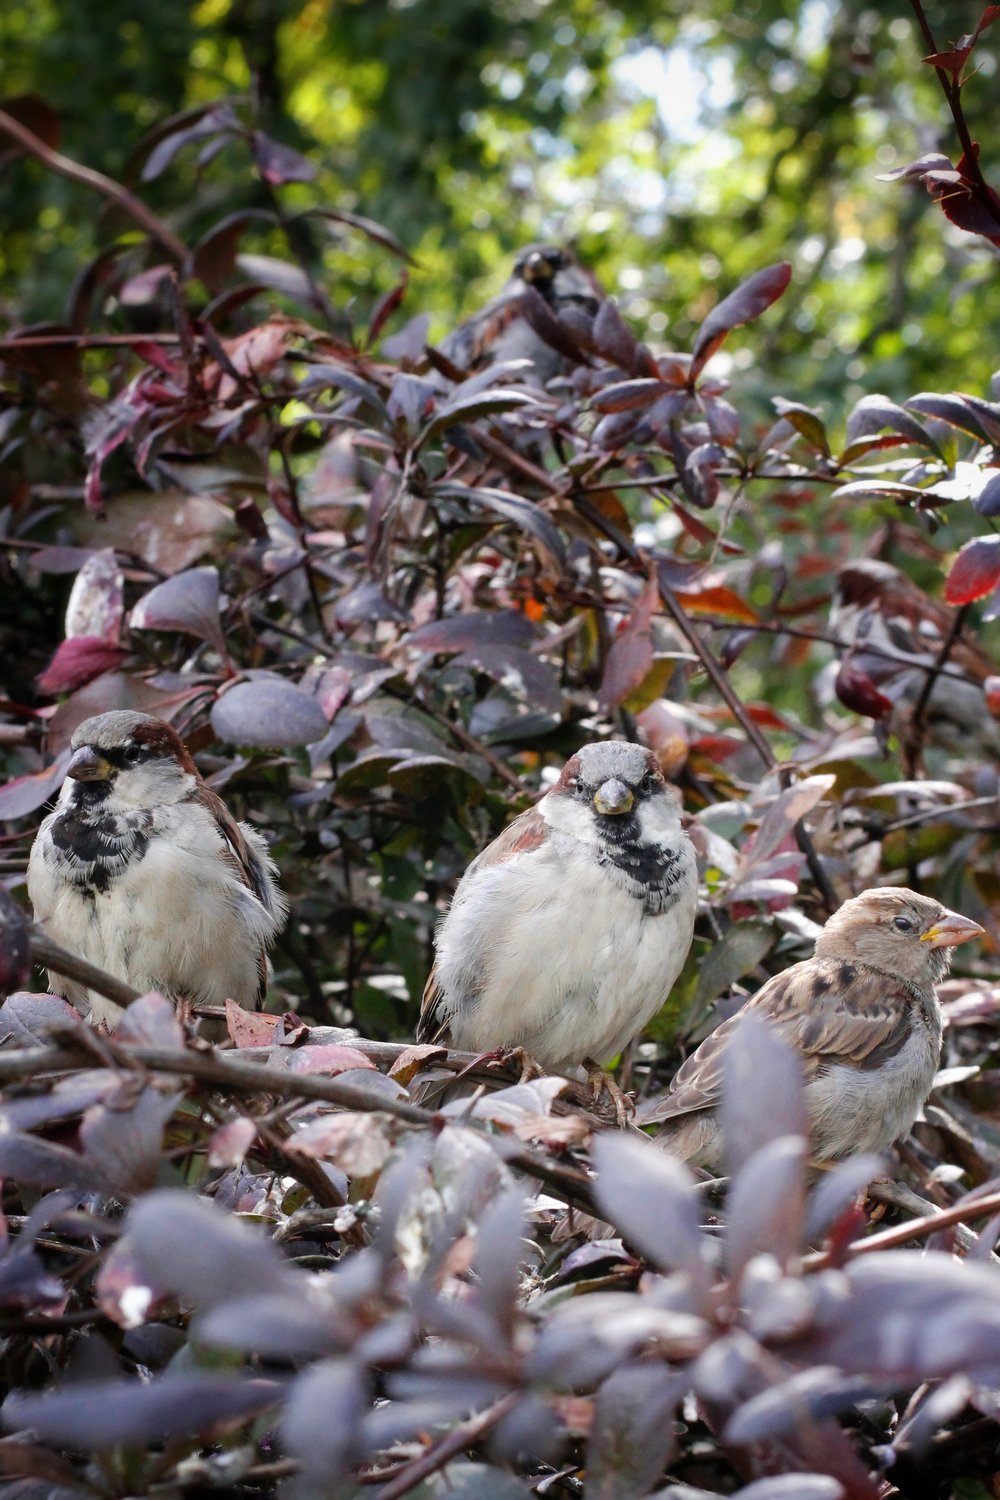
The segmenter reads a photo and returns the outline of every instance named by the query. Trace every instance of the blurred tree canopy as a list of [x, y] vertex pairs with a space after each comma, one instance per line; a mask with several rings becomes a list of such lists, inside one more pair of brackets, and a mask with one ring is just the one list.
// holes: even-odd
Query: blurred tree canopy
[[[151, 157], [135, 143], [175, 114], [225, 96], [247, 99], [255, 124], [305, 156], [317, 174], [303, 200], [368, 215], [391, 228], [414, 258], [420, 305], [440, 318], [436, 333], [498, 287], [516, 246], [539, 237], [571, 240], [652, 345], [683, 346], [717, 297], [756, 267], [782, 257], [794, 266], [793, 288], [755, 356], [736, 350], [754, 384], [839, 403], [874, 389], [898, 396], [928, 384], [984, 391], [993, 366], [1000, 314], [983, 294], [992, 270], [989, 247], [941, 224], [919, 184], [879, 182], [876, 175], [953, 142], [949, 118], [912, 15], [899, 3], [859, 7], [816, 0], [799, 6], [753, 0], [736, 10], [708, 0], [696, 7], [582, 0], [556, 7], [541, 0], [363, 0], [338, 6], [301, 0], [154, 0], [83, 7], [70, 0], [9, 1], [0, 15], [4, 94], [40, 96], [58, 111], [60, 148], [75, 160], [134, 182]], [[65, 317], [70, 286], [105, 242], [104, 208], [93, 194], [22, 157], [0, 178], [0, 309], [12, 325]], [[141, 190], [188, 244], [228, 211], [269, 209], [269, 192], [232, 159], [240, 142], [218, 151], [182, 150]], [[369, 306], [397, 277], [392, 256], [374, 257], [348, 228], [310, 225], [297, 231], [335, 307]], [[984, 47], [965, 104], [974, 136], [984, 135], [986, 177], [995, 147], [984, 125], [996, 58]], [[976, 23], [968, 7], [950, 3], [928, 7], [927, 18], [942, 47]], [[241, 250], [273, 251], [277, 231], [254, 223]]]

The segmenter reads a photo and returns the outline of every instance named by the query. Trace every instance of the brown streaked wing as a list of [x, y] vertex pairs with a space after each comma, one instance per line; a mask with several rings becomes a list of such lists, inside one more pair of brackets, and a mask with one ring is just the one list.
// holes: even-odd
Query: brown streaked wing
[[220, 833], [226, 845], [226, 855], [237, 870], [243, 882], [270, 912], [272, 904], [270, 892], [262, 876], [263, 872], [248, 845], [241, 828], [220, 797], [200, 780], [190, 799], [206, 808], [218, 824]]
[[[505, 862], [520, 854], [529, 852], [543, 844], [548, 836], [548, 826], [535, 807], [517, 816], [471, 863], [459, 883], [459, 888], [475, 871], [488, 866]], [[416, 1032], [417, 1041], [447, 1043], [447, 1026], [438, 1013], [442, 998], [435, 965], [432, 969], [424, 989]]]
[[439, 1043], [450, 1045], [449, 1041], [447, 1025], [439, 1014], [439, 1010], [442, 994], [437, 978], [436, 965], [428, 977], [422, 996], [420, 1013], [416, 1029], [416, 1041], [423, 1043]]
[[529, 852], [540, 846], [546, 841], [549, 831], [548, 826], [537, 808], [531, 808], [517, 816], [470, 864], [459, 886], [475, 872], [482, 868], [507, 861], [520, 854]]
[[[910, 1034], [916, 995], [892, 975], [841, 960], [811, 960], [796, 965], [767, 982], [742, 1009], [764, 1015], [802, 1058], [806, 1083], [831, 1064], [851, 1065], [866, 1071], [880, 1066], [902, 1048]], [[655, 1123], [717, 1105], [721, 1093], [723, 1052], [738, 1021], [738, 1015], [727, 1020], [708, 1037], [679, 1070], [667, 1095], [642, 1117], [642, 1124]]]

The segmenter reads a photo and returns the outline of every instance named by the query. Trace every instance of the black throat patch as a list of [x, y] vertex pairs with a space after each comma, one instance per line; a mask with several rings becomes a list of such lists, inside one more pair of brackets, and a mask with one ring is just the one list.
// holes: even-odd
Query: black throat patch
[[637, 818], [633, 815], [602, 818], [598, 820], [599, 863], [613, 866], [630, 892], [643, 902], [644, 909], [651, 914], [663, 913], [678, 901], [677, 887], [682, 876], [681, 847], [664, 848], [661, 844], [643, 842]]
[[112, 882], [131, 863], [137, 863], [143, 858], [148, 847], [153, 815], [147, 808], [116, 814], [102, 812], [99, 806], [92, 809], [83, 806], [69, 808], [54, 819], [50, 829], [52, 842], [61, 857], [61, 874], [85, 896], [107, 891]]

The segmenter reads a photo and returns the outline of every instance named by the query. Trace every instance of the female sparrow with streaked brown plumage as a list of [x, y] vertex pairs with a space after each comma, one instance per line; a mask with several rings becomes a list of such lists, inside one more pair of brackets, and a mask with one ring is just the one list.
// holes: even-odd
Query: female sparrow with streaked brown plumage
[[825, 1163], [863, 1152], [882, 1153], [909, 1131], [931, 1088], [939, 1062], [942, 1022], [934, 986], [949, 972], [952, 947], [982, 934], [980, 925], [905, 887], [873, 888], [850, 900], [831, 916], [817, 941], [814, 956], [771, 978], [737, 1014], [718, 1027], [683, 1064], [666, 1095], [641, 1109], [638, 1123], [662, 1125], [655, 1139], [677, 1157], [714, 1172], [721, 1169], [722, 1151], [717, 1106], [721, 1096], [723, 1055], [742, 1014], [751, 1012], [768, 1020], [801, 1058], [813, 1159]]
[[[276, 870], [261, 834], [233, 818], [217, 794], [207, 787], [177, 732], [160, 718], [118, 710], [87, 719], [73, 733], [67, 776], [54, 811], [43, 821], [29, 856], [28, 889], [37, 919], [51, 938], [142, 992], [156, 989], [173, 999], [220, 1006], [227, 997], [253, 1007], [264, 997], [269, 969], [266, 950], [282, 925], [288, 907], [276, 883]], [[98, 1019], [114, 1016], [103, 997], [51, 971], [49, 988]]]
[[549, 1071], [564, 1072], [608, 1060], [633, 1039], [666, 1001], [690, 948], [697, 903], [695, 851], [681, 825], [679, 797], [665, 782], [654, 754], [633, 743], [608, 742], [586, 745], [568, 761], [555, 785], [533, 808], [519, 816], [466, 870], [436, 937], [436, 962], [425, 991], [418, 1031], [421, 1041], [447, 1037], [453, 1046], [478, 1051], [521, 1048]]

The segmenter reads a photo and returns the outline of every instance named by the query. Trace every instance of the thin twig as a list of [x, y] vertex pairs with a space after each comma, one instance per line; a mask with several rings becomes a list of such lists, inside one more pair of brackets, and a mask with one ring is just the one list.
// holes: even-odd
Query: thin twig
[[911, 770], [922, 748], [926, 731], [925, 714], [936, 680], [946, 665], [951, 652], [961, 632], [969, 607], [966, 603], [957, 610], [941, 647], [925, 678], [915, 705], [907, 738], [906, 751]]
[[30, 947], [33, 963], [68, 978], [125, 1008], [141, 996], [139, 991], [59, 945], [38, 927], [30, 929]]
[[469, 1418], [451, 1430], [448, 1434], [421, 1456], [403, 1467], [379, 1493], [379, 1500], [397, 1500], [408, 1493], [426, 1478], [442, 1469], [449, 1460], [478, 1442], [512, 1410], [520, 1398], [520, 1392], [510, 1392], [485, 1410]]
[[153, 238], [181, 266], [188, 260], [188, 248], [146, 205], [127, 189], [102, 173], [82, 165], [55, 151], [26, 126], [0, 108], [0, 133], [10, 137], [51, 171], [88, 188], [114, 203]]
[[[238, 1092], [326, 1102], [350, 1111], [387, 1114], [407, 1124], [437, 1129], [446, 1123], [440, 1115], [422, 1107], [338, 1078], [285, 1071], [257, 1063], [232, 1060], [232, 1055], [210, 1049], [202, 1053], [191, 1050], [124, 1045], [101, 1039], [107, 1057], [115, 1066], [188, 1077], [216, 1088], [229, 1088]], [[70, 1032], [60, 1044], [0, 1052], [0, 1084], [93, 1067], [93, 1056], [86, 1039]], [[505, 1163], [548, 1186], [591, 1211], [595, 1211], [590, 1181], [583, 1171], [558, 1164], [537, 1152], [509, 1142], [509, 1137], [500, 1148]]]
[[[948, 74], [947, 70], [935, 64], [935, 70], [954, 121], [962, 149], [967, 178], [971, 183], [976, 197], [1000, 228], [1000, 210], [993, 194], [983, 175], [975, 144], [970, 133], [961, 102], [962, 83]], [[911, 0], [911, 4], [930, 55], [936, 55], [939, 50], [920, 0]]]

